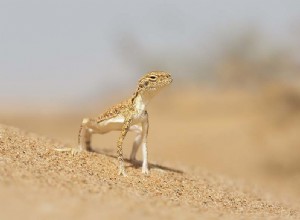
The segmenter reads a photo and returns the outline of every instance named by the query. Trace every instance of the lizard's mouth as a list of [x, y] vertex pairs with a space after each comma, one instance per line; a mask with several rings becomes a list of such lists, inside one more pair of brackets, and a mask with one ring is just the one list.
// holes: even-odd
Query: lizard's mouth
[[173, 79], [171, 78], [168, 79], [168, 80], [162, 83], [155, 85], [157, 86], [152, 86], [148, 87], [148, 91], [154, 91], [152, 92], [162, 89], [172, 83]]

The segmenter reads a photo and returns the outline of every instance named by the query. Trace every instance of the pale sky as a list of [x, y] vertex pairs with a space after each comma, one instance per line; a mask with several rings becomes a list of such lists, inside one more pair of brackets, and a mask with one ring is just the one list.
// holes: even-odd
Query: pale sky
[[37, 102], [70, 103], [79, 102], [83, 98], [97, 95], [102, 96], [109, 90], [131, 88], [136, 85], [136, 80], [145, 72], [158, 69], [171, 71], [177, 79], [188, 78], [195, 73], [190, 68], [195, 60], [189, 58], [197, 57], [200, 62], [205, 62], [214, 56], [221, 38], [230, 38], [251, 28], [257, 29], [269, 41], [276, 44], [289, 45], [296, 39], [294, 29], [300, 25], [300, 0], [294, 0], [253, 0], [201, 1], [159, 0], [143, 1], [137, 0], [129, 1], [53, 0], [49, 1], [35, 0], [0, 0], [0, 98], [4, 102], [10, 100], [17, 102]]

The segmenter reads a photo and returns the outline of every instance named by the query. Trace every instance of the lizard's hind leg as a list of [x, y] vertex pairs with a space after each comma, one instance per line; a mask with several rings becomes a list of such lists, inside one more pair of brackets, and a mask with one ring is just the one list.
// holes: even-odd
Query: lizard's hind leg
[[55, 150], [60, 152], [71, 151], [72, 155], [79, 153], [84, 150], [91, 151], [92, 151], [90, 144], [91, 140], [91, 127], [93, 124], [93, 120], [92, 120], [88, 118], [84, 118], [81, 125], [80, 126], [78, 137], [78, 144], [76, 148], [56, 148]]
[[92, 126], [94, 125], [94, 121], [93, 120], [88, 118], [84, 118], [80, 127], [78, 137], [78, 148], [73, 152], [77, 151], [79, 152], [83, 150], [92, 151], [91, 144], [91, 134]]

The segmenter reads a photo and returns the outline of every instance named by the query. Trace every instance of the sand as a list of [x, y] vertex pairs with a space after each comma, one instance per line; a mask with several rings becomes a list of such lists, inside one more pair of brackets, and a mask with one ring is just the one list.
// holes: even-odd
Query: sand
[[298, 204], [285, 201], [255, 185], [211, 172], [198, 169], [192, 169], [184, 164], [172, 163], [166, 165], [151, 163], [149, 176], [142, 175], [139, 164], [133, 165], [127, 161], [126, 166], [128, 177], [117, 176], [117, 165], [116, 160], [112, 155], [87, 152], [74, 156], [66, 152], [57, 152], [52, 149], [56, 147], [64, 147], [69, 145], [60, 141], [30, 133], [17, 128], [0, 125], [0, 219], [118, 219], [122, 218], [129, 219], [229, 219], [295, 219], [300, 218]]

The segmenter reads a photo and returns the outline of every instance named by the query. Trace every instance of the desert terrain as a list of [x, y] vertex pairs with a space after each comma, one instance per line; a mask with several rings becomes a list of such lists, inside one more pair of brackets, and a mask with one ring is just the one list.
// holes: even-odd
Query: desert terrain
[[[91, 101], [79, 110], [62, 108], [46, 110], [19, 109], [8, 111], [3, 108], [1, 112], [0, 145], [0, 189], [1, 219], [119, 219], [124, 217], [134, 219], [184, 219], [295, 219], [299, 218], [300, 179], [299, 134], [300, 125], [299, 102], [299, 91], [293, 87], [284, 87], [275, 84], [256, 91], [237, 89], [211, 89], [194, 86], [171, 89], [165, 92], [149, 106], [150, 121], [149, 144], [150, 176], [141, 175], [140, 163], [132, 164], [126, 160], [126, 169], [128, 174], [126, 178], [117, 175], [117, 165], [115, 155], [115, 148], [118, 132], [105, 135], [94, 135], [92, 145], [96, 152], [86, 152], [73, 156], [67, 152], [56, 152], [54, 148], [72, 147], [76, 146], [78, 127], [83, 116], [96, 115], [121, 96], [99, 102]], [[128, 158], [134, 136], [130, 133], [126, 139], [124, 150], [126, 158]]]

